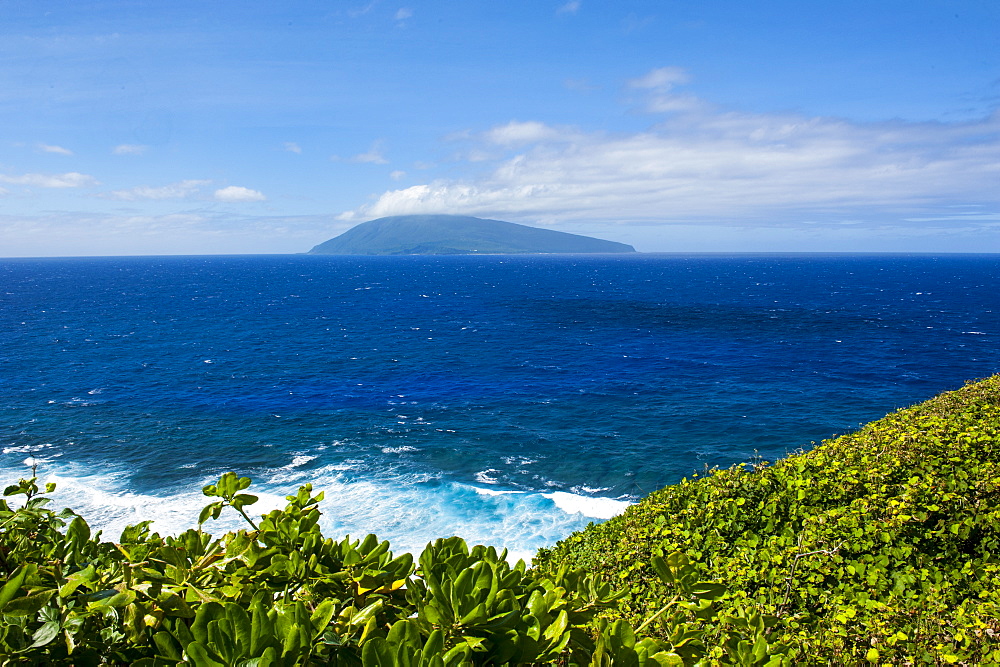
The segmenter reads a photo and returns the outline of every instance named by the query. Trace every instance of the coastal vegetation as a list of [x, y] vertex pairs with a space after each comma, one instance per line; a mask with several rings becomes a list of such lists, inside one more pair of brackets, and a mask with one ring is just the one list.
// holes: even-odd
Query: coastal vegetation
[[616, 583], [627, 591], [616, 612], [635, 623], [673, 593], [659, 582], [651, 558], [678, 550], [688, 555], [701, 577], [722, 584], [728, 593], [718, 604], [724, 623], [743, 623], [747, 615], [760, 615], [772, 641], [797, 647], [798, 661], [821, 664], [1000, 664], [1000, 376], [995, 376], [890, 415], [859, 430], [773, 463], [737, 467], [690, 479], [655, 492], [617, 518], [570, 536], [535, 559], [540, 573], [567, 566], [586, 568], [602, 581]]
[[[1000, 664], [1000, 381], [996, 376], [904, 410], [785, 459], [713, 470], [655, 492], [613, 520], [593, 525], [538, 553], [532, 567], [509, 563], [504, 552], [449, 537], [430, 543], [420, 556], [392, 554], [388, 543], [375, 538], [331, 540], [319, 531], [321, 494], [303, 485], [281, 510], [255, 516], [249, 479], [229, 472], [203, 490], [209, 500], [193, 528], [173, 537], [154, 533], [148, 521], [129, 527], [114, 541], [106, 541], [71, 510], [50, 510], [47, 495], [54, 489], [32, 477], [6, 487], [0, 507], [0, 665], [100, 664], [232, 666], [302, 665], [425, 666], [529, 664], [575, 665]], [[247, 527], [215, 538], [205, 529], [224, 512], [238, 512]]]

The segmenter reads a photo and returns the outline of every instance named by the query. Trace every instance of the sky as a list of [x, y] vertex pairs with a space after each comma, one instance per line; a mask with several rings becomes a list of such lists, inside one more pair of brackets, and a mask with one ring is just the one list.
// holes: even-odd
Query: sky
[[628, 243], [645, 252], [1000, 252], [1000, 3], [995, 0], [734, 1], [468, 0], [101, 1], [0, 0], [0, 257], [172, 254], [301, 253], [369, 218], [412, 213], [462, 214], [505, 220]]

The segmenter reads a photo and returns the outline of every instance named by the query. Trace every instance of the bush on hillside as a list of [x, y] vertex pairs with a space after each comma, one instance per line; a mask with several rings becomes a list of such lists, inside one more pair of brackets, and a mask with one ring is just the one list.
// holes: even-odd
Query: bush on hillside
[[[696, 569], [679, 553], [653, 564], [674, 593], [670, 602], [643, 627], [667, 628], [663, 638], [638, 637], [626, 621], [596, 619], [624, 595], [581, 571], [561, 567], [546, 575], [506, 561], [506, 553], [451, 537], [429, 544], [415, 563], [410, 553], [394, 557], [387, 544], [370, 535], [361, 541], [325, 539], [318, 527], [322, 495], [303, 485], [284, 508], [253, 519], [247, 510], [257, 498], [245, 492], [251, 480], [229, 473], [203, 491], [214, 500], [201, 511], [198, 528], [167, 538], [150, 531], [148, 521], [126, 528], [117, 543], [104, 542], [72, 511], [52, 512], [34, 477], [8, 487], [4, 495], [25, 497], [18, 509], [0, 500], [0, 569], [6, 581], [0, 589], [0, 665], [195, 665], [201, 667], [254, 667], [306, 665], [347, 665], [365, 667], [453, 667], [471, 665], [632, 665], [636, 667], [691, 664], [707, 656], [700, 622], [714, 615], [711, 600], [723, 592], [718, 586], [698, 580]], [[228, 507], [242, 515], [250, 527], [214, 539], [201, 527]], [[766, 643], [741, 647], [774, 665], [788, 664], [781, 656], [770, 659]]]
[[798, 646], [801, 660], [821, 664], [893, 663], [1000, 664], [1000, 377], [995, 376], [878, 420], [853, 433], [768, 465], [739, 466], [663, 488], [608, 522], [590, 527], [539, 553], [535, 566], [545, 573], [567, 566], [584, 568], [607, 584], [627, 586], [627, 596], [611, 615], [635, 623], [669, 596], [650, 564], [652, 556], [680, 551], [696, 563], [701, 577], [722, 583], [729, 592], [721, 604], [721, 618], [740, 625], [747, 612], [768, 618], [776, 642]]

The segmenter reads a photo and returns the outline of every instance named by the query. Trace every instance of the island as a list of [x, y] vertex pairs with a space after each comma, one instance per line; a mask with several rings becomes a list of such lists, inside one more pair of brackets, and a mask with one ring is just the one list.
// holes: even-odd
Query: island
[[352, 255], [458, 255], [479, 254], [636, 253], [632, 245], [503, 221], [456, 215], [404, 215], [379, 218], [362, 223], [331, 239], [312, 248], [308, 254]]

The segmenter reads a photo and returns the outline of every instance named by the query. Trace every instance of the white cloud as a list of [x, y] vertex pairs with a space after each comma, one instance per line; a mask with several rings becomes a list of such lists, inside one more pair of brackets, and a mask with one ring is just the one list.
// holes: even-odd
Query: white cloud
[[65, 148], [57, 145], [53, 145], [43, 144], [38, 144], [38, 149], [43, 152], [71, 156], [74, 154], [71, 150]]
[[409, 8], [404, 7], [398, 9], [395, 14], [394, 17], [396, 21], [405, 21], [413, 16], [413, 10]]
[[677, 67], [669, 66], [654, 69], [643, 76], [629, 81], [628, 85], [632, 88], [665, 91], [669, 90], [678, 84], [688, 83], [689, 79], [687, 72], [683, 68]]
[[581, 6], [581, 2], [578, 0], [572, 0], [567, 2], [558, 8], [557, 11], [558, 14], [576, 14]]
[[[513, 216], [538, 220], [621, 221], [656, 224], [689, 221], [829, 221], [863, 217], [893, 215], [898, 220], [958, 203], [1000, 204], [1000, 113], [973, 123], [854, 123], [834, 118], [812, 118], [788, 114], [755, 114], [719, 111], [694, 98], [689, 105], [678, 105], [666, 119], [642, 132], [620, 136], [563, 129], [536, 122], [517, 122], [495, 127], [477, 135], [485, 146], [504, 146], [509, 150], [482, 178], [436, 181], [383, 193], [374, 203], [343, 214], [346, 220], [398, 214], [440, 212]], [[632, 87], [657, 93], [685, 80], [684, 71], [663, 67], [635, 81]]]
[[379, 4], [379, 0], [373, 0], [365, 5], [346, 11], [351, 18], [356, 18], [364, 15], [370, 12], [375, 6]]
[[[388, 164], [389, 161], [385, 158], [383, 148], [383, 142], [379, 140], [374, 142], [368, 151], [352, 156], [349, 161], [357, 163], [380, 164]], [[333, 159], [339, 159], [335, 155]]]
[[297, 143], [293, 142], [284, 142], [284, 150], [294, 153], [298, 154], [302, 154], [302, 149]]
[[5, 256], [105, 255], [182, 254], [285, 253], [304, 252], [316, 244], [345, 230], [350, 225], [331, 222], [329, 215], [294, 216], [258, 216], [224, 211], [200, 209], [159, 214], [134, 213], [108, 214], [85, 211], [65, 211], [23, 216], [0, 212], [0, 237], [3, 241], [2, 249]]
[[116, 146], [112, 149], [112, 153], [116, 155], [141, 155], [145, 153], [148, 147], [144, 145], [132, 144], [121, 144]]
[[393, 170], [389, 175], [391, 179], [396, 181], [400, 180], [406, 176], [406, 172], [401, 170]]
[[267, 198], [261, 192], [244, 187], [238, 186], [229, 186], [224, 188], [216, 190], [214, 196], [216, 200], [226, 202], [258, 202], [263, 201]]
[[490, 143], [502, 146], [516, 146], [548, 140], [556, 140], [564, 136], [564, 132], [536, 121], [521, 122], [512, 121], [504, 125], [495, 127], [484, 133], [484, 138]]
[[646, 111], [654, 113], [692, 112], [707, 108], [706, 103], [702, 100], [693, 95], [677, 94], [661, 94], [651, 96], [646, 105]]
[[155, 186], [141, 185], [129, 189], [114, 191], [101, 195], [106, 198], [128, 201], [152, 200], [184, 199], [197, 194], [202, 187], [208, 185], [212, 181], [190, 179], [162, 186]]
[[629, 34], [640, 30], [652, 24], [654, 20], [654, 16], [647, 16], [641, 17], [632, 11], [620, 22], [624, 33]]
[[660, 67], [652, 70], [643, 76], [629, 81], [627, 86], [634, 90], [641, 91], [647, 95], [644, 105], [646, 111], [654, 113], [692, 112], [702, 110], [707, 111], [709, 107], [704, 101], [691, 94], [680, 94], [673, 92], [674, 87], [689, 82], [689, 75], [685, 69], [678, 67]]
[[11, 175], [0, 175], [0, 182], [17, 185], [48, 188], [71, 188], [92, 186], [100, 184], [94, 177], [76, 172], [71, 172], [63, 174], [45, 174], [31, 173], [17, 176]]

